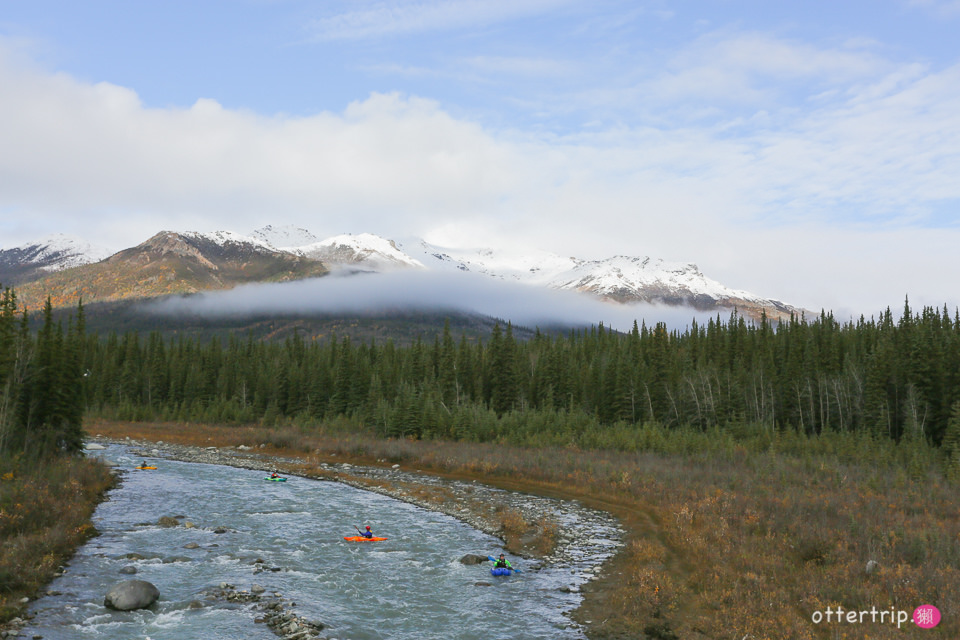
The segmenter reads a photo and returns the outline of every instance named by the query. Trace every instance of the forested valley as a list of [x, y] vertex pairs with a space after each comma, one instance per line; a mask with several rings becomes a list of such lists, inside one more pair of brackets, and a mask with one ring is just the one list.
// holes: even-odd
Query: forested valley
[[652, 434], [748, 434], [822, 436], [850, 434], [875, 441], [927, 443], [960, 457], [960, 315], [931, 306], [915, 313], [906, 303], [898, 320], [888, 309], [879, 317], [840, 324], [829, 312], [813, 319], [797, 318], [777, 326], [765, 320], [755, 324], [736, 314], [691, 325], [683, 331], [641, 324], [624, 334], [600, 326], [555, 337], [538, 331], [531, 340], [516, 340], [510, 323], [498, 327], [485, 343], [451, 335], [449, 331], [406, 347], [333, 338], [319, 342], [298, 335], [277, 343], [236, 336], [200, 343], [189, 338], [165, 342], [157, 332], [144, 337], [132, 332], [100, 339], [88, 337], [83, 351], [82, 393], [87, 414], [109, 419], [298, 425], [341, 424], [381, 437], [507, 442], [523, 445], [551, 445], [639, 450], [648, 445]]

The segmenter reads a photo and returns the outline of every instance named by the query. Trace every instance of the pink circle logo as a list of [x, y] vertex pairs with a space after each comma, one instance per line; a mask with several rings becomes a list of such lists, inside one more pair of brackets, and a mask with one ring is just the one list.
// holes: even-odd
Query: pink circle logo
[[916, 608], [913, 614], [913, 620], [916, 625], [922, 628], [929, 629], [937, 626], [941, 619], [941, 615], [938, 609], [932, 605], [926, 604]]

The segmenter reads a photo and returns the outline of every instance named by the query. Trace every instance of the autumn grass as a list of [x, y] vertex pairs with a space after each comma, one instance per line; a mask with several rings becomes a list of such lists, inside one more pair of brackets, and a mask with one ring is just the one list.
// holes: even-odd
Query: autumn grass
[[90, 523], [91, 513], [115, 480], [108, 469], [97, 462], [79, 458], [54, 459], [40, 462], [14, 457], [0, 458], [0, 625], [19, 614], [21, 598], [35, 596], [38, 590], [51, 580], [61, 565], [65, 563], [77, 548], [97, 532]]
[[[960, 486], [925, 461], [932, 453], [907, 444], [896, 450], [883, 443], [875, 450], [863, 439], [811, 441], [810, 452], [803, 452], [795, 438], [758, 447], [732, 441], [705, 451], [664, 438], [659, 452], [582, 451], [572, 448], [527, 448], [504, 445], [376, 439], [329, 430], [306, 431], [232, 427], [100, 423], [87, 428], [106, 435], [209, 445], [269, 444], [269, 451], [375, 464], [397, 464], [442, 475], [475, 479], [506, 488], [575, 499], [617, 515], [627, 530], [626, 547], [607, 565], [604, 576], [586, 586], [583, 604], [574, 617], [587, 624], [590, 638], [699, 638], [732, 639], [901, 638], [923, 633], [925, 638], [960, 638]], [[935, 604], [944, 618], [934, 630], [869, 621], [862, 624], [813, 622], [814, 613], [839, 606], [846, 610], [912, 611], [921, 604]], [[514, 514], [503, 511], [505, 527], [523, 527]]]

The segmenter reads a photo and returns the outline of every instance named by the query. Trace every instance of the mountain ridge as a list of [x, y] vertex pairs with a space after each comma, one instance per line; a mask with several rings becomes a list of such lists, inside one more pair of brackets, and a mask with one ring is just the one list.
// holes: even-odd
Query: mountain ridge
[[255, 239], [230, 232], [218, 232], [214, 234], [162, 231], [137, 246], [125, 249], [99, 261], [62, 269], [17, 286], [18, 298], [29, 308], [39, 308], [49, 296], [53, 306], [74, 306], [80, 301], [110, 301], [148, 298], [220, 290], [251, 282], [276, 282], [325, 275], [328, 271], [322, 263], [286, 252], [278, 251]]
[[[487, 248], [464, 249], [438, 246], [417, 238], [394, 241], [372, 234], [343, 234], [322, 239], [299, 227], [268, 225], [245, 235], [229, 231], [203, 232], [162, 231], [141, 244], [103, 258], [95, 251], [86, 256], [75, 250], [59, 253], [47, 251], [37, 243], [0, 252], [0, 281], [16, 284], [22, 300], [35, 307], [49, 294], [56, 305], [73, 304], [83, 295], [84, 300], [115, 300], [215, 291], [253, 282], [274, 282], [322, 276], [332, 271], [380, 273], [405, 269], [474, 273], [533, 286], [574, 291], [618, 304], [650, 303], [708, 311], [737, 308], [745, 317], [781, 320], [807, 312], [780, 301], [731, 288], [705, 276], [695, 264], [624, 255], [597, 260], [564, 257], [534, 248], [517, 251]], [[29, 261], [42, 255], [42, 264]]]

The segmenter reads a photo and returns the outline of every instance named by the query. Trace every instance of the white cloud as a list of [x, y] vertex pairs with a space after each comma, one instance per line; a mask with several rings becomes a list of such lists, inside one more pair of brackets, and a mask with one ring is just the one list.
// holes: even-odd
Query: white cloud
[[16, 70], [0, 63], [0, 120], [11, 125], [0, 128], [0, 187], [7, 205], [53, 217], [73, 216], [95, 211], [102, 224], [113, 224], [99, 215], [103, 211], [123, 211], [122, 220], [139, 217], [143, 227], [160, 217], [193, 220], [191, 227], [258, 224], [264, 215], [312, 221], [314, 226], [343, 225], [346, 219], [368, 229], [393, 216], [403, 216], [403, 224], [417, 229], [437, 215], [465, 215], [488, 208], [501, 196], [530, 181], [513, 145], [499, 143], [473, 124], [454, 120], [431, 101], [381, 94], [349, 105], [342, 114], [324, 113], [304, 118], [266, 117], [225, 109], [212, 100], [199, 100], [189, 109], [150, 109], [142, 106], [133, 91], [105, 83], [90, 86], [62, 75], [47, 76]]
[[686, 100], [708, 100], [720, 104], [761, 105], [765, 106], [790, 104], [797, 94], [796, 85], [802, 83], [823, 87], [843, 86], [891, 73], [893, 65], [874, 54], [862, 42], [842, 48], [825, 49], [803, 42], [795, 42], [759, 33], [740, 33], [714, 32], [701, 38], [666, 62], [664, 72], [654, 74], [651, 80], [640, 82], [645, 95], [658, 102], [672, 104]]
[[[786, 105], [768, 100], [769, 109], [748, 119], [718, 118], [706, 125], [681, 117], [652, 126], [624, 125], [561, 137], [492, 130], [453, 116], [435, 101], [395, 94], [374, 94], [339, 111], [304, 117], [266, 117], [201, 99], [189, 108], [147, 108], [133, 90], [108, 83], [89, 84], [62, 74], [45, 73], [16, 62], [0, 48], [0, 205], [4, 215], [1, 243], [6, 246], [58, 230], [118, 248], [138, 243], [162, 229], [247, 231], [265, 224], [297, 224], [321, 236], [350, 231], [401, 237], [417, 234], [496, 245], [505, 237], [568, 255], [594, 258], [623, 253], [699, 263], [705, 274], [727, 285], [813, 309], [855, 299], [868, 313], [881, 304], [896, 304], [905, 293], [930, 298], [952, 295], [957, 228], [933, 229], [932, 214], [960, 200], [960, 66], [939, 70], [874, 61], [873, 55], [841, 54], [832, 93]], [[814, 77], [827, 68], [832, 54], [787, 47], [761, 65], [751, 60], [778, 45], [755, 39], [714, 48], [742, 65], [728, 89], [787, 68], [797, 77]], [[693, 58], [674, 75], [690, 79], [703, 60]]]

